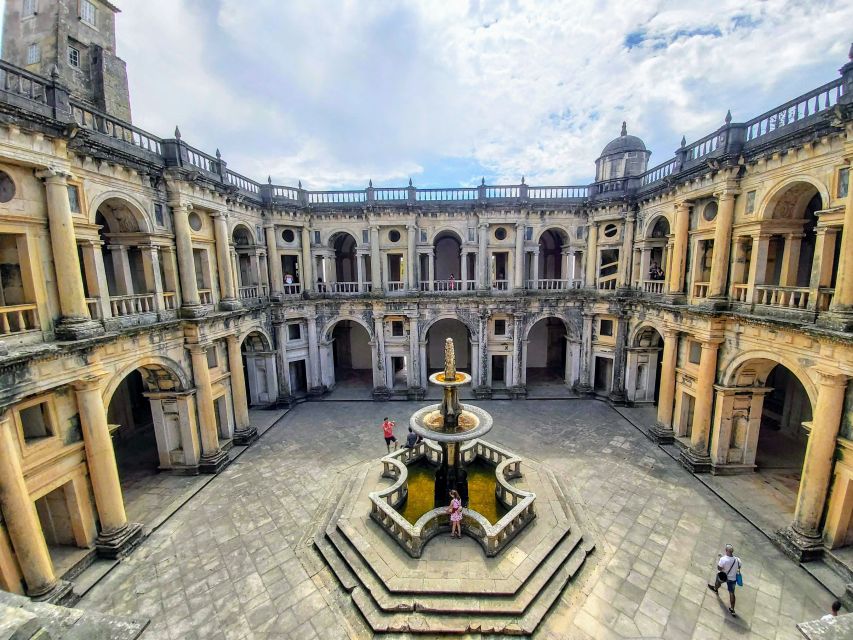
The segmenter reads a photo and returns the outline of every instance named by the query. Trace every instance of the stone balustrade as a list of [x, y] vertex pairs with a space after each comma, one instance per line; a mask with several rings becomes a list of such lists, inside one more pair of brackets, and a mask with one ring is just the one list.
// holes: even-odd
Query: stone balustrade
[[37, 304], [32, 304], [25, 304], [5, 306], [0, 307], [0, 335], [7, 335], [21, 333], [40, 329], [38, 318]]

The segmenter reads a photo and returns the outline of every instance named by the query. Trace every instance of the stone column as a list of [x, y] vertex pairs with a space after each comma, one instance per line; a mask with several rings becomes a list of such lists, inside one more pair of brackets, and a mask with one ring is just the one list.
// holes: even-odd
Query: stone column
[[248, 409], [248, 404], [240, 345], [237, 335], [230, 335], [226, 337], [227, 343], [230, 374], [232, 396], [235, 420], [235, 430], [233, 435], [234, 445], [247, 445], [258, 438], [257, 429], [251, 425]]
[[144, 275], [148, 292], [154, 294], [154, 309], [159, 312], [164, 311], [164, 297], [163, 299], [164, 286], [162, 279], [160, 263], [159, 247], [155, 245], [140, 247], [144, 258], [143, 261]]
[[384, 331], [383, 323], [384, 319], [383, 315], [374, 313], [374, 327], [375, 355], [376, 369], [374, 379], [374, 384], [378, 381], [382, 383], [378, 387], [383, 388], [390, 387], [384, 360], [385, 356]]
[[310, 391], [309, 392], [315, 395], [322, 393], [323, 391], [321, 380], [320, 363], [319, 340], [316, 324], [316, 314], [306, 314], [306, 319], [308, 338], [309, 372], [308, 371]]
[[469, 277], [468, 270], [468, 259], [467, 261], [468, 252], [462, 250], [461, 255], [461, 271], [460, 275], [461, 281], [460, 286], [460, 290], [464, 291], [468, 291], [467, 285], [467, 281]]
[[790, 233], [785, 235], [785, 242], [782, 260], [782, 266], [779, 281], [779, 286], [797, 287], [797, 278], [799, 267], [799, 261], [801, 245], [804, 234], [800, 233]]
[[220, 286], [220, 308], [227, 310], [240, 308], [241, 304], [237, 299], [231, 266], [229, 241], [228, 237], [227, 212], [217, 211], [212, 214], [214, 230], [217, 266]]
[[20, 457], [20, 448], [13, 424], [7, 411], [0, 419], [0, 471], [0, 504], [3, 510], [6, 528], [26, 583], [26, 591], [29, 596], [41, 599], [50, 599], [55, 591], [61, 590], [67, 593], [70, 589], [70, 585], [60, 585], [54, 573], [53, 566], [34, 503], [29, 494], [23, 473]]
[[409, 354], [410, 362], [408, 368], [409, 377], [408, 384], [409, 388], [418, 388], [425, 385], [426, 381], [420, 381], [420, 368], [419, 357], [420, 353], [419, 336], [419, 314], [415, 312], [408, 315], [409, 323]]
[[714, 240], [709, 290], [708, 296], [711, 298], [724, 299], [728, 296], [726, 285], [729, 266], [733, 218], [735, 199], [735, 192], [727, 189], [718, 194], [718, 213], [715, 221]]
[[661, 366], [661, 374], [657, 412], [657, 422], [650, 430], [650, 434], [653, 440], [660, 444], [673, 443], [674, 435], [672, 425], [673, 407], [675, 392], [675, 375], [678, 346], [678, 331], [666, 328], [663, 332], [664, 343]]
[[96, 547], [100, 555], [111, 558], [120, 557], [139, 542], [142, 534], [141, 524], [128, 522], [124, 506], [122, 491], [102, 396], [102, 376], [93, 376], [74, 383], [86, 455], [86, 460], [98, 512], [101, 530], [96, 542]]
[[520, 388], [525, 383], [522, 379], [523, 368], [522, 343], [521, 335], [521, 330], [523, 314], [513, 314], [513, 361], [512, 378], [511, 385]]
[[97, 299], [96, 305], [99, 311], [94, 315], [92, 320], [112, 317], [110, 299], [102, 253], [102, 242], [91, 240], [84, 243], [82, 253], [84, 265], [84, 271], [86, 275], [90, 297]]
[[[587, 245], [587, 255], [585, 279], [585, 286], [588, 288], [596, 288], [597, 258], [597, 242], [598, 230], [597, 223], [590, 221], [588, 232]], [[534, 264], [538, 264], [537, 260]]]
[[[275, 352], [277, 377], [276, 384], [277, 392], [276, 394], [278, 399], [289, 403], [291, 400], [292, 392], [290, 384], [290, 378], [289, 363], [286, 346], [287, 344], [287, 324], [284, 320], [283, 316], [277, 316], [273, 318], [273, 327], [275, 335]], [[309, 381], [306, 381], [310, 386], [310, 371], [306, 371]]]
[[807, 446], [793, 523], [791, 527], [783, 532], [786, 550], [803, 561], [819, 553], [821, 540], [820, 526], [832, 474], [836, 443], [842, 416], [847, 380], [847, 376], [821, 370], [815, 370], [817, 378], [817, 397], [812, 423], [812, 427]]
[[428, 256], [428, 265], [429, 287], [429, 291], [435, 291], [435, 260], [434, 249], [430, 249]]
[[205, 311], [200, 302], [196, 276], [191, 237], [191, 231], [188, 220], [190, 205], [177, 203], [172, 205], [176, 247], [182, 302], [181, 315], [185, 317], [198, 317], [204, 315]]
[[710, 470], [710, 457], [708, 453], [710, 426], [714, 393], [714, 384], [716, 373], [717, 355], [719, 343], [714, 341], [706, 341], [701, 343], [701, 356], [698, 373], [690, 448], [682, 451], [682, 463], [695, 473], [706, 472]]
[[675, 295], [684, 293], [686, 270], [686, 260], [688, 240], [689, 217], [690, 205], [683, 201], [675, 205], [674, 237], [672, 254], [669, 277], [669, 293]]
[[[853, 165], [848, 177], [849, 182], [848, 191], [845, 207], [845, 212], [840, 241], [841, 243], [835, 289], [830, 311], [850, 316], [853, 312]], [[840, 323], [842, 326], [848, 324], [849, 317]]]
[[414, 223], [407, 226], [408, 241], [407, 248], [407, 264], [406, 268], [408, 289], [413, 292], [417, 290], [416, 276], [417, 262], [416, 244], [417, 234], [417, 227]]
[[219, 434], [217, 429], [209, 370], [206, 352], [213, 345], [207, 344], [191, 344], [187, 346], [191, 356], [194, 381], [196, 388], [196, 398], [200, 436], [201, 436], [202, 455], [200, 459], [199, 470], [204, 473], [217, 473], [228, 464], [228, 457], [219, 444]]
[[61, 317], [55, 328], [57, 338], [63, 340], [74, 340], [88, 337], [104, 331], [101, 324], [91, 319], [85, 297], [72, 214], [68, 195], [67, 174], [48, 169], [37, 173], [37, 177], [42, 178], [45, 184], [49, 232], [56, 279]]
[[524, 289], [524, 284], [523, 280], [524, 272], [524, 237], [525, 225], [523, 222], [516, 223], [515, 252], [514, 277], [514, 289]]
[[122, 296], [131, 295], [135, 293], [131, 276], [128, 252], [128, 247], [120, 244], [112, 244], [107, 246], [113, 266], [116, 287], [118, 291], [117, 294]]
[[485, 290], [489, 289], [488, 266], [488, 223], [481, 221], [478, 225], [478, 256], [477, 260], [478, 270], [478, 289]]
[[614, 356], [613, 382], [609, 396], [610, 400], [615, 403], [624, 403], [626, 399], [625, 392], [625, 386], [627, 327], [627, 321], [625, 317], [621, 316], [617, 316], [616, 323], [616, 340]]
[[588, 393], [592, 391], [591, 377], [592, 339], [594, 314], [590, 313], [583, 313], [583, 327], [581, 339], [580, 367], [579, 382], [577, 389], [580, 393]]
[[269, 271], [270, 285], [270, 296], [274, 299], [281, 299], [283, 294], [283, 277], [281, 265], [281, 259], [277, 247], [277, 242], [274, 225], [270, 224], [264, 226], [265, 237], [267, 248], [267, 259]]
[[383, 291], [381, 273], [381, 261], [380, 250], [379, 229], [378, 225], [372, 224], [369, 229], [370, 241], [371, 276], [372, 292], [375, 294], [381, 294]]
[[623, 231], [623, 239], [620, 254], [620, 281], [617, 285], [623, 288], [629, 288], [631, 285], [631, 277], [633, 257], [633, 252], [632, 248], [635, 224], [635, 216], [630, 212], [625, 219], [625, 225]]
[[754, 302], [755, 296], [755, 286], [760, 285], [765, 283], [770, 240], [771, 236], [768, 234], [759, 234], [752, 237], [752, 248], [749, 268], [747, 296], [747, 302], [750, 303]]
[[301, 272], [300, 270], [302, 291], [314, 291], [316, 278], [313, 272], [313, 262], [311, 252], [311, 235], [308, 223], [301, 227]]
[[538, 245], [532, 252], [531, 250], [532, 273], [533, 287], [538, 289], [538, 281], [540, 277], [539, 266], [539, 259], [540, 253]]

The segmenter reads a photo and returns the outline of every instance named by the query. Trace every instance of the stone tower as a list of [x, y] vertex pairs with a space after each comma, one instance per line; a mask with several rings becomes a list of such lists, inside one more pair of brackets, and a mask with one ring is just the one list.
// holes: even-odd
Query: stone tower
[[126, 65], [116, 54], [115, 15], [120, 9], [106, 0], [6, 0], [3, 30], [3, 60], [49, 78], [55, 67], [60, 82], [68, 87], [73, 96], [110, 115], [129, 122], [131, 117]]
[[606, 145], [596, 163], [596, 182], [637, 176], [646, 171], [651, 153], [640, 138], [632, 135], [628, 135], [626, 123], [623, 121], [620, 136], [616, 138]]

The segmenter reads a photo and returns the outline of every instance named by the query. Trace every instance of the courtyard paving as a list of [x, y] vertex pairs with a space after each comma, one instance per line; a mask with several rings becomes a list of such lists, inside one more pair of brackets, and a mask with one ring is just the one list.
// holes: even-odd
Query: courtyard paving
[[[598, 537], [598, 564], [582, 571], [578, 584], [570, 585], [537, 634], [538, 638], [732, 638], [800, 639], [794, 624], [823, 614], [833, 597], [806, 572], [783, 556], [764, 536], [606, 404], [591, 400], [487, 401], [478, 403], [495, 416], [495, 426], [487, 439], [552, 467], [579, 492]], [[142, 640], [271, 640], [275, 638], [346, 638], [350, 634], [371, 637], [351, 616], [342, 616], [322, 574], [308, 575], [296, 546], [309, 530], [317, 507], [338, 471], [385, 452], [379, 422], [387, 414], [403, 426], [420, 403], [341, 402], [300, 404], [185, 505], [85, 596], [78, 607], [153, 620]], [[726, 603], [705, 588], [719, 552], [730, 541], [743, 561], [744, 588], [738, 590], [738, 619], [728, 615]]]

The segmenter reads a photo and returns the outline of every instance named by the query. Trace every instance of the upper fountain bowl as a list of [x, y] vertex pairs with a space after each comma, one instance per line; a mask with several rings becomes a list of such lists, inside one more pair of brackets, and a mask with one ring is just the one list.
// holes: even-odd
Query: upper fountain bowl
[[410, 417], [410, 425], [413, 431], [424, 438], [439, 442], [463, 442], [481, 437], [491, 430], [493, 423], [491, 415], [481, 408], [471, 405], [460, 404], [460, 412], [457, 426], [452, 430], [445, 430], [444, 418], [441, 412], [442, 404], [432, 404], [417, 411]]
[[468, 384], [471, 380], [471, 375], [460, 371], [457, 371], [454, 377], [449, 379], [445, 378], [445, 371], [439, 371], [429, 376], [429, 381], [434, 384], [445, 387], [456, 387]]

